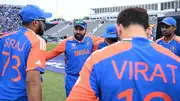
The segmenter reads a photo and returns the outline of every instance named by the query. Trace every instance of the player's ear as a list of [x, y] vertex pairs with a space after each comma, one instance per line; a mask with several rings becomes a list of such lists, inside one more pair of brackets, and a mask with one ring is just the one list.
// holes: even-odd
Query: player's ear
[[119, 37], [121, 37], [122, 33], [122, 30], [125, 28], [121, 25], [123, 24], [116, 24], [116, 29]]
[[87, 28], [85, 28], [85, 32], [87, 32]]
[[152, 34], [152, 30], [151, 26], [149, 26], [146, 31], [148, 37], [149, 35], [150, 37], [151, 32]]
[[38, 26], [39, 21], [38, 20], [34, 20], [33, 22], [33, 26], [36, 26], [34, 27]]
[[176, 27], [174, 25], [173, 29], [176, 30]]

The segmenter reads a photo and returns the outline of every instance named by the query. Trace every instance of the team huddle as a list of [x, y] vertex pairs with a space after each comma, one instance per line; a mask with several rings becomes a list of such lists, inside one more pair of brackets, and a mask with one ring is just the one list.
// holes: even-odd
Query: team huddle
[[53, 14], [45, 12], [35, 5], [27, 5], [21, 9], [18, 15], [21, 17], [22, 25], [18, 31], [5, 34], [0, 37], [0, 101], [42, 101], [41, 74], [44, 74], [46, 60], [52, 59], [63, 53], [65, 54], [65, 88], [67, 101], [179, 101], [180, 99], [179, 95], [180, 91], [180, 72], [179, 67], [180, 57], [180, 39], [174, 32], [177, 27], [177, 23], [175, 19], [171, 17], [164, 18], [160, 23], [163, 36], [155, 42], [149, 37], [152, 31], [149, 25], [149, 18], [146, 10], [138, 7], [132, 8], [128, 8], [120, 12], [117, 18], [116, 24], [108, 25], [105, 32], [99, 37], [87, 34], [87, 23], [82, 20], [75, 20], [73, 23], [74, 28], [73, 29], [74, 36], [69, 37], [58, 44], [55, 48], [48, 52], [46, 52], [46, 43], [42, 36], [45, 30], [45, 25], [46, 19], [51, 17]]

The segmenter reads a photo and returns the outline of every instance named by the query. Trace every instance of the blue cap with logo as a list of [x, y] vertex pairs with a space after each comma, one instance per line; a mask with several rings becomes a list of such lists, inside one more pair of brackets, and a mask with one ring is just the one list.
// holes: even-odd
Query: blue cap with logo
[[172, 17], [167, 17], [165, 18], [159, 23], [164, 24], [171, 26], [176, 26], [176, 22], [177, 23], [175, 19]]
[[101, 35], [102, 37], [107, 38], [117, 38], [118, 36], [117, 30], [115, 24], [114, 24], [107, 26], [106, 31], [106, 32]]
[[83, 27], [84, 29], [87, 28], [87, 23], [85, 21], [81, 20], [75, 20], [74, 23], [74, 27], [79, 26]]
[[26, 5], [28, 6], [24, 6], [20, 11], [19, 14], [21, 17], [23, 22], [32, 22], [34, 20], [45, 20], [46, 18], [50, 18], [52, 15], [52, 13], [49, 13], [45, 12], [38, 7], [39, 6], [33, 5]]

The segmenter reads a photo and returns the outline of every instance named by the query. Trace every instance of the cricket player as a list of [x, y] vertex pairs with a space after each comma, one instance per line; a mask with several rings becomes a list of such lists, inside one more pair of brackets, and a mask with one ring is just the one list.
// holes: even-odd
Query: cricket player
[[116, 43], [118, 40], [118, 36], [115, 24], [110, 24], [112, 25], [108, 25], [106, 29], [106, 30], [107, 31], [100, 36], [104, 38], [104, 39], [97, 41], [94, 46], [94, 51], [97, 50], [101, 49], [112, 44]]
[[45, 28], [45, 24], [46, 18], [49, 18], [53, 15], [50, 13], [46, 13], [37, 6], [33, 5], [28, 5], [24, 7], [23, 7], [19, 13], [19, 17], [20, 16], [22, 21], [22, 25], [18, 31], [16, 32], [9, 33], [2, 36], [1, 35], [0, 46], [0, 97], [0, 101], [42, 101], [42, 93], [40, 75], [42, 73], [44, 73], [45, 62], [46, 58], [46, 45], [45, 41], [39, 36], [43, 35]]
[[100, 101], [180, 101], [179, 95], [180, 91], [179, 84], [180, 86], [180, 68], [180, 58], [174, 54], [169, 50], [154, 42], [149, 40], [147, 33], [150, 32], [149, 24], [148, 15], [146, 10], [141, 8], [128, 8], [119, 13], [117, 20], [117, 30], [119, 37], [123, 40], [100, 50], [96, 51], [88, 58], [83, 67], [80, 73], [80, 77], [79, 77], [68, 98], [67, 97], [67, 101], [95, 101], [98, 96]]
[[161, 25], [161, 29], [163, 36], [163, 37], [157, 40], [157, 43], [170, 50], [175, 54], [180, 57], [180, 37], [175, 34], [174, 31], [175, 31], [177, 27], [176, 20], [172, 17], [168, 17], [164, 18], [160, 23]]
[[65, 61], [66, 59], [65, 66], [65, 70], [66, 74], [65, 79], [65, 84], [66, 96], [67, 98], [71, 90], [79, 76], [79, 72], [84, 64], [84, 63], [86, 60], [90, 55], [92, 53], [95, 42], [100, 39], [92, 36], [86, 35], [87, 29], [87, 24], [85, 21], [81, 20], [77, 20], [75, 21], [74, 22], [74, 36], [66, 39], [59, 43], [59, 45], [54, 49], [47, 53], [46, 60], [52, 59], [53, 58], [63, 53], [65, 54]]

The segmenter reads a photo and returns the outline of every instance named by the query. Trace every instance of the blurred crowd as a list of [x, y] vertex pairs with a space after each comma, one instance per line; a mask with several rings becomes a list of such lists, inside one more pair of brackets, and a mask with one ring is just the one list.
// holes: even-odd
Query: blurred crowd
[[0, 22], [0, 26], [1, 32], [9, 32], [18, 30], [18, 29], [20, 25], [20, 19], [18, 15], [17, 15], [20, 10], [23, 6], [13, 5], [9, 5], [1, 4], [0, 7], [0, 18], [1, 16]]

